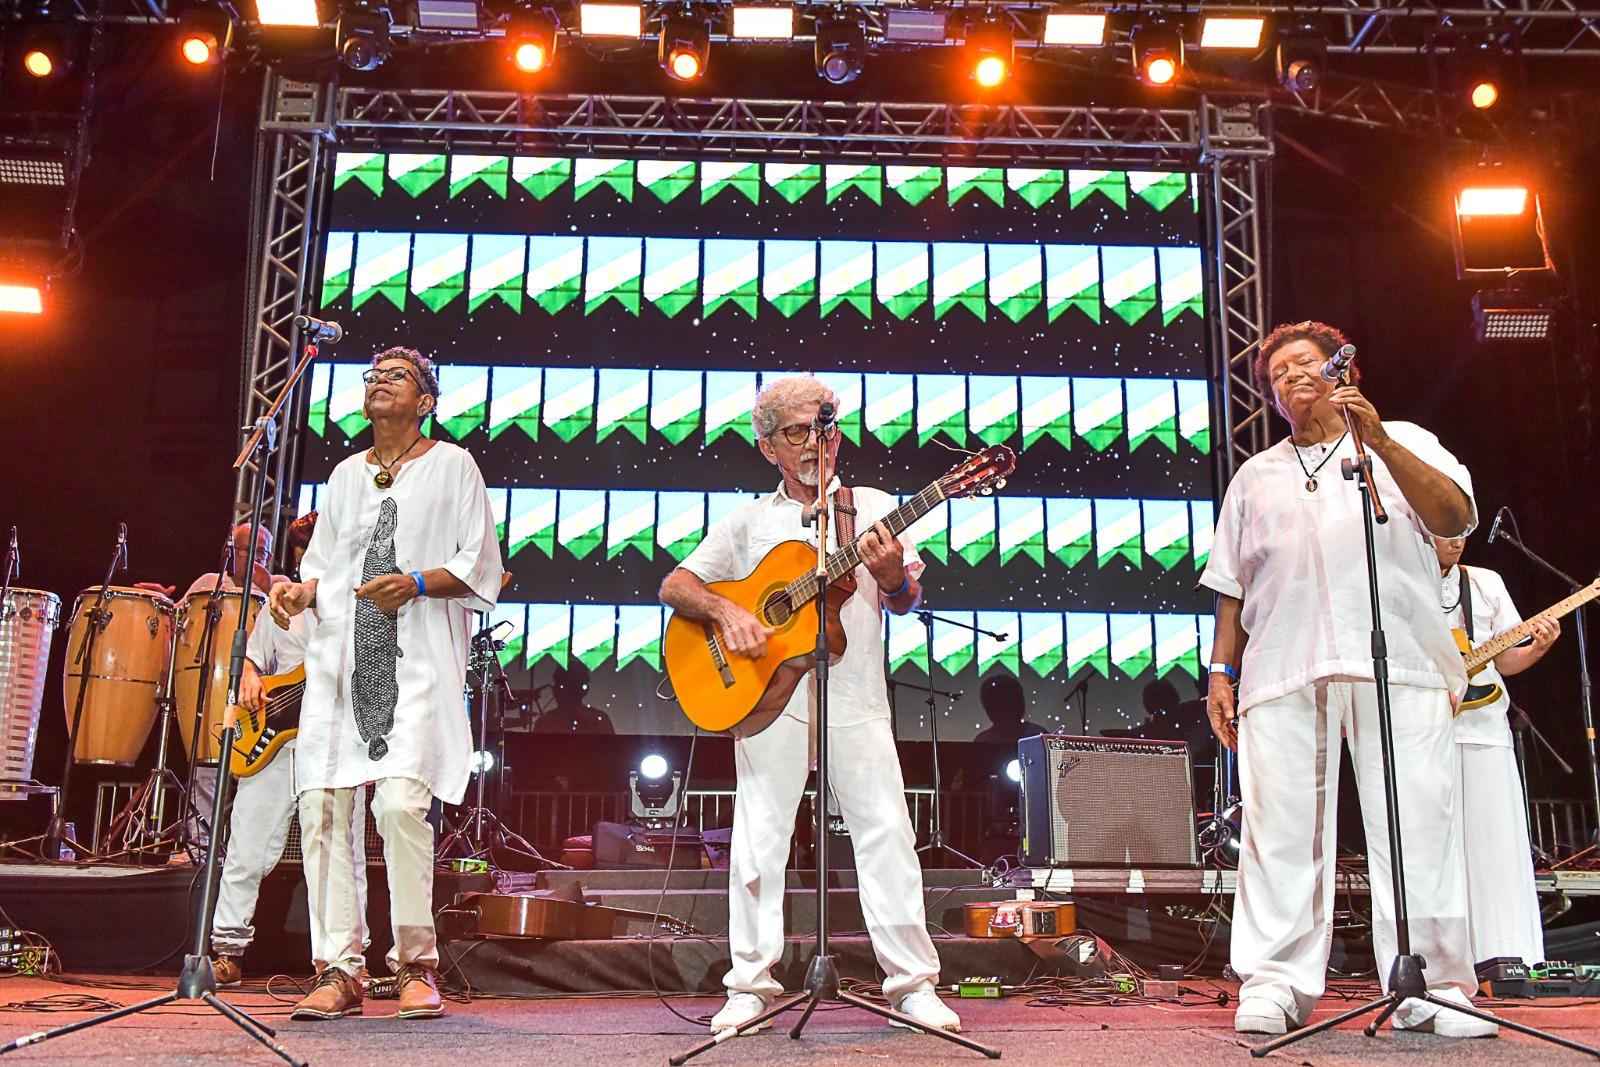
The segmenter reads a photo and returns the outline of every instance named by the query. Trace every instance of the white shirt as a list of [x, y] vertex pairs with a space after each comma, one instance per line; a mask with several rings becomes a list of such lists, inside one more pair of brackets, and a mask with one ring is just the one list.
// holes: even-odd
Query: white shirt
[[[1471, 642], [1475, 647], [1518, 625], [1523, 621], [1513, 602], [1501, 576], [1494, 571], [1475, 566], [1463, 567], [1457, 566], [1442, 578], [1441, 604], [1455, 605], [1443, 615], [1448, 626], [1465, 630], [1463, 609], [1460, 600], [1460, 585], [1463, 572], [1471, 583], [1471, 600], [1473, 623]], [[1501, 697], [1493, 703], [1462, 711], [1455, 719], [1455, 740], [1459, 743], [1511, 747], [1513, 741], [1508, 719], [1510, 704], [1503, 678], [1491, 659], [1472, 680], [1476, 684], [1501, 686]]]
[[315, 615], [309, 611], [291, 618], [287, 629], [278, 626], [269, 613], [263, 612], [249, 633], [245, 655], [263, 675], [276, 675], [289, 672], [304, 662], [310, 633], [315, 624]]
[[[436, 442], [430, 450], [402, 466], [387, 491], [373, 485], [377, 468], [358, 453], [341, 462], [332, 473], [320, 518], [300, 568], [304, 580], [318, 579], [315, 625], [306, 648], [307, 683], [300, 726], [297, 769], [298, 789], [349, 788], [390, 776], [416, 779], [446, 803], [458, 803], [466, 789], [472, 748], [464, 690], [472, 611], [491, 611], [501, 588], [502, 565], [493, 515], [481, 473], [470, 453], [448, 442]], [[470, 588], [472, 595], [458, 599], [419, 597], [400, 607], [393, 624], [378, 636], [369, 634], [357, 650], [355, 589], [361, 584], [364, 562], [386, 500], [394, 501], [393, 566], [402, 574], [443, 567]], [[356, 674], [374, 669], [373, 653], [387, 648], [394, 657], [392, 727], [363, 739], [357, 721]], [[372, 759], [373, 737], [382, 737], [388, 752]]]
[[[890, 717], [884, 666], [883, 594], [864, 562], [855, 568], [856, 590], [839, 612], [847, 640], [845, 654], [829, 668], [829, 723], [838, 728]], [[708, 530], [701, 543], [681, 565], [708, 583], [747, 578], [771, 549], [784, 541], [801, 541], [816, 546], [816, 527], [802, 525], [802, 504], [790, 497], [781, 483], [774, 492], [739, 506]], [[872, 487], [853, 488], [856, 536], [899, 506], [893, 497]], [[809, 723], [816, 687], [814, 671], [792, 696], [783, 713]], [[925, 566], [906, 534], [901, 534], [907, 574], [916, 578]], [[829, 520], [830, 552], [836, 549], [837, 522]], [[829, 487], [830, 509], [832, 495], [839, 485], [837, 478]]]
[[[1325, 454], [1316, 448], [1297, 450], [1289, 438], [1250, 458], [1235, 474], [1222, 503], [1209, 560], [1199, 584], [1242, 601], [1242, 625], [1249, 637], [1241, 665], [1239, 710], [1280, 697], [1323, 679], [1372, 680], [1371, 621], [1360, 489], [1340, 473], [1341, 460], [1355, 456], [1352, 442], [1345, 437], [1319, 472], [1317, 490], [1307, 490], [1305, 469], [1321, 463]], [[1462, 692], [1467, 684], [1463, 662], [1440, 612], [1438, 563], [1426, 529], [1377, 455], [1372, 456], [1374, 479], [1390, 521], [1374, 527], [1379, 587], [1392, 683]], [[1409, 422], [1384, 422], [1394, 440], [1456, 483], [1473, 500], [1470, 474], [1432, 434]], [[1443, 536], [1464, 536], [1476, 522], [1476, 504], [1468, 531], [1436, 531]]]

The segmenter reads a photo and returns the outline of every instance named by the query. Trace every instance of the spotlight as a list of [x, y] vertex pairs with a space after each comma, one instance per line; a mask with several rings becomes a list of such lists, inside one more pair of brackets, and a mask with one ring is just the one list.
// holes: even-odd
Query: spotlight
[[1175, 80], [1184, 65], [1184, 41], [1180, 32], [1164, 20], [1158, 20], [1142, 23], [1135, 27], [1131, 36], [1134, 60], [1139, 76], [1147, 85], [1166, 86]]
[[1022, 767], [1020, 759], [1014, 758], [1007, 762], [1004, 769], [1004, 773], [1007, 779], [1015, 783], [1020, 783], [1022, 779]]
[[202, 66], [224, 62], [232, 47], [236, 19], [230, 7], [202, 8], [186, 9], [178, 21], [179, 54], [189, 65]]
[[639, 769], [629, 774], [630, 814], [633, 818], [658, 825], [676, 820], [681, 809], [682, 791], [682, 773], [671, 770], [670, 764], [664, 756], [652, 753], [641, 759]]
[[492, 771], [497, 763], [494, 753], [488, 750], [477, 750], [469, 758], [469, 773], [474, 774], [487, 773]]
[[691, 81], [704, 74], [709, 58], [709, 20], [690, 14], [681, 14], [664, 18], [658, 46], [658, 62], [671, 78], [681, 81]]
[[69, 73], [74, 65], [75, 39], [70, 27], [49, 23], [37, 23], [18, 34], [19, 45], [17, 51], [21, 58], [21, 69], [34, 79], [45, 80], [59, 79]]
[[23, 61], [24, 69], [31, 75], [38, 78], [46, 78], [55, 73], [58, 63], [47, 50], [36, 48], [28, 51], [25, 55]]
[[1303, 23], [1284, 32], [1276, 46], [1274, 62], [1275, 74], [1280, 83], [1291, 93], [1301, 94], [1313, 91], [1320, 85], [1326, 64], [1327, 40], [1314, 23]]
[[372, 4], [367, 0], [359, 0], [354, 4], [341, 10], [336, 25], [335, 36], [340, 61], [352, 70], [363, 71], [375, 70], [388, 58], [390, 47], [390, 17], [387, 8]]
[[508, 18], [505, 31], [506, 53], [514, 67], [525, 73], [537, 73], [547, 68], [553, 59], [557, 44], [558, 23], [554, 14], [545, 10], [537, 11], [521, 10], [512, 13]]
[[814, 60], [817, 73], [831, 84], [844, 84], [852, 81], [862, 73], [866, 51], [865, 31], [861, 23], [853, 19], [818, 19], [815, 30]]
[[1455, 82], [1462, 99], [1474, 109], [1481, 112], [1490, 110], [1505, 99], [1511, 80], [1510, 75], [1516, 72], [1495, 40], [1480, 40], [1456, 52], [1457, 72]]
[[795, 8], [776, 6], [740, 6], [732, 7], [731, 37], [737, 39], [766, 40], [782, 40], [793, 39]]
[[1492, 107], [1499, 101], [1500, 93], [1497, 84], [1491, 80], [1484, 79], [1476, 82], [1471, 88], [1469, 94], [1469, 100], [1473, 107], [1479, 110], [1486, 110]]
[[1201, 49], [1230, 49], [1253, 50], [1259, 48], [1266, 21], [1262, 17], [1216, 16], [1206, 16], [1202, 21], [1200, 44]]
[[1455, 193], [1453, 237], [1459, 277], [1499, 275], [1553, 274], [1553, 268], [1546, 245], [1541, 206], [1537, 191], [1531, 187], [1524, 173], [1510, 166], [1487, 164], [1472, 168], [1461, 180]]
[[1476, 339], [1481, 342], [1547, 341], [1551, 338], [1556, 318], [1556, 309], [1553, 303], [1518, 289], [1475, 293], [1472, 298]]
[[986, 20], [967, 29], [965, 46], [971, 77], [981, 88], [996, 88], [1009, 77], [1014, 61], [1014, 37], [1010, 24], [995, 20]]
[[583, 36], [602, 36], [636, 38], [642, 36], [643, 12], [641, 5], [625, 3], [586, 3], [579, 5], [579, 30]]
[[0, 313], [42, 314], [42, 285], [36, 284], [6, 283], [0, 282]]
[[642, 759], [639, 766], [639, 773], [643, 778], [654, 781], [664, 778], [670, 771], [670, 763], [663, 755], [652, 753]]

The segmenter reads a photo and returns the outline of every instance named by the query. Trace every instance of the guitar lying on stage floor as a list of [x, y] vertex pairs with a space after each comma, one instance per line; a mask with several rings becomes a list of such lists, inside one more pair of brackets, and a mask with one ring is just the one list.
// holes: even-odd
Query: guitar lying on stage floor
[[267, 706], [258, 712], [240, 708], [238, 712], [239, 733], [231, 758], [232, 773], [239, 778], [249, 777], [259, 772], [273, 760], [286, 742], [296, 735], [305, 685], [305, 670], [303, 664], [284, 674], [261, 677]]
[[1600, 595], [1600, 578], [1533, 617], [1474, 648], [1463, 630], [1457, 628], [1452, 631], [1457, 645], [1465, 659], [1469, 680], [1468, 689], [1456, 713], [1486, 705], [1498, 700], [1503, 691], [1498, 684], [1472, 684], [1470, 680], [1475, 676], [1496, 656], [1531, 636], [1535, 619], [1541, 616], [1559, 619]]
[[[801, 541], [788, 541], [771, 548], [751, 575], [742, 580], [710, 583], [708, 588], [752, 612], [775, 632], [767, 638], [765, 655], [756, 659], [729, 653], [716, 626], [708, 622], [690, 621], [674, 614], [664, 634], [663, 653], [675, 694], [687, 717], [704, 730], [750, 736], [766, 728], [782, 711], [800, 679], [811, 670], [816, 641], [816, 547]], [[1000, 444], [985, 449], [960, 463], [881, 521], [895, 537], [936, 506], [949, 498], [993, 493], [1015, 469], [1015, 453]], [[845, 649], [845, 636], [837, 612], [855, 590], [854, 570], [862, 560], [854, 542], [831, 553], [827, 560], [827, 629], [830, 654], [836, 659]]]

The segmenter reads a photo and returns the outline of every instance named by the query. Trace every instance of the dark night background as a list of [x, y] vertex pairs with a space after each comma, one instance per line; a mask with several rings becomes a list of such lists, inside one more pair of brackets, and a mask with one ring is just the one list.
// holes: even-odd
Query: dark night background
[[[120, 520], [130, 524], [132, 580], [182, 585], [214, 565], [232, 506], [230, 462], [237, 445], [254, 120], [259, 106], [259, 74], [241, 70], [195, 76], [177, 69], [162, 37], [116, 39], [100, 90], [77, 222], [84, 241], [83, 271], [55, 283], [43, 318], [0, 321], [0, 386], [7, 401], [0, 419], [0, 527], [18, 526], [24, 553], [19, 585], [55, 591], [68, 609], [75, 591], [100, 581]], [[1600, 154], [1592, 144], [1564, 156], [1547, 177], [1545, 205], [1552, 248], [1577, 301], [1574, 329], [1553, 347], [1486, 348], [1474, 344], [1467, 289], [1455, 281], [1449, 235], [1449, 176], [1471, 153], [1430, 138], [1369, 131], [1329, 121], [1279, 116], [1272, 187], [1270, 315], [1275, 322], [1318, 318], [1341, 326], [1361, 348], [1366, 390], [1382, 413], [1431, 427], [1474, 471], [1482, 521], [1465, 561], [1499, 568], [1523, 611], [1533, 612], [1566, 592], [1503, 546], [1484, 547], [1484, 534], [1496, 507], [1511, 506], [1525, 540], [1578, 577], [1592, 577], [1600, 563], [1594, 534], [1600, 503], [1588, 480], [1597, 457], [1596, 407], [1600, 394], [1594, 335], [1596, 281], [1600, 278]], [[1529, 709], [1581, 776], [1544, 775], [1534, 795], [1584, 795], [1574, 642], [1571, 624], [1546, 662], [1511, 684], [1515, 701]], [[739, 64], [718, 59], [704, 92], [796, 97], [823, 94], [805, 56], [803, 77], [788, 85], [768, 65], [738, 85]], [[34, 776], [57, 782], [65, 737], [58, 675], [65, 632], [58, 632]], [[657, 93], [666, 84], [651, 62], [596, 67], [621, 74], [611, 90]], [[928, 99], [941, 83], [895, 88], [866, 76], [848, 91], [858, 99], [904, 89], [907, 99]], [[1077, 102], [1037, 82], [1029, 90], [1038, 102]], [[418, 83], [447, 84], [446, 71]], [[924, 61], [907, 78], [934, 73]]]

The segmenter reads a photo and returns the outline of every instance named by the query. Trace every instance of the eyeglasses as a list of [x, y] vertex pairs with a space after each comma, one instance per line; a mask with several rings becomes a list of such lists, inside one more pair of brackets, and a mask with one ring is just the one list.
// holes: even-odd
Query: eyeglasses
[[392, 367], [384, 369], [376, 368], [367, 371], [362, 374], [362, 381], [369, 387], [380, 382], [397, 383], [413, 376], [408, 369], [401, 367]]
[[795, 423], [775, 430], [771, 436], [775, 437], [782, 436], [789, 444], [798, 446], [806, 443], [814, 431], [813, 423]]

